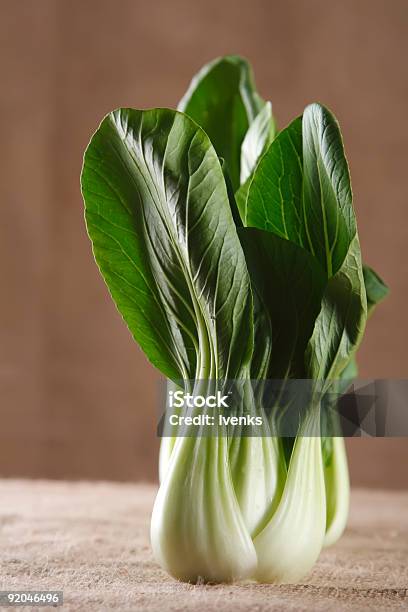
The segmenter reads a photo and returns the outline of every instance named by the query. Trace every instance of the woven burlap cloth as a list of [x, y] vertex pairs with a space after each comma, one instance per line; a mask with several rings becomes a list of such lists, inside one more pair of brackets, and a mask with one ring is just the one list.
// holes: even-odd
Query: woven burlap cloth
[[0, 590], [64, 590], [64, 610], [98, 611], [111, 609], [120, 610], [165, 611], [169, 610], [224, 611], [308, 610], [312, 611], [387, 610], [408, 610], [408, 492], [392, 492], [353, 490], [349, 528], [339, 543], [323, 552], [313, 572], [298, 585], [277, 586], [253, 584], [194, 586], [176, 582], [158, 567], [153, 558], [149, 543], [149, 518], [157, 487], [142, 484], [78, 483], [13, 480], [2, 480], [0, 484]]

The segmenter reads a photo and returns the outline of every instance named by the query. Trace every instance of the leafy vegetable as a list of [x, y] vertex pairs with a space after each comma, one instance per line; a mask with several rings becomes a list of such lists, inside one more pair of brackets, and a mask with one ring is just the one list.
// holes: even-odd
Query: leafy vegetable
[[[108, 115], [91, 141], [85, 156], [82, 187], [86, 205], [86, 220], [96, 259], [118, 308], [136, 339], [154, 364], [173, 380], [236, 378], [249, 374], [249, 360], [252, 350], [252, 326], [247, 327], [252, 315], [252, 302], [247, 269], [231, 213], [220, 162], [206, 134], [186, 116], [174, 111], [138, 111], [124, 109]], [[243, 523], [228, 473], [225, 440], [220, 436], [214, 439], [198, 438], [193, 445], [190, 438], [179, 438], [172, 452], [173, 470], [168, 470], [155, 506], [152, 524], [152, 542], [158, 558], [178, 578], [189, 580], [204, 575], [209, 579], [229, 580], [241, 577], [243, 567], [252, 566], [251, 555], [252, 543]], [[236, 520], [219, 525], [220, 532], [216, 539], [218, 552], [211, 555], [211, 570], [204, 570], [210, 562], [202, 545], [202, 532], [214, 532], [214, 506], [203, 505], [196, 486], [186, 490], [182, 482], [196, 482], [199, 478], [219, 501], [223, 516], [237, 515]], [[164, 547], [170, 534], [177, 535], [188, 547], [177, 564], [174, 558], [174, 546]], [[180, 521], [184, 506], [195, 517], [200, 514], [202, 531], [196, 529], [196, 522]], [[173, 458], [179, 453], [183, 458], [183, 466], [174, 463]], [[263, 447], [263, 440], [253, 439], [251, 446]], [[178, 516], [177, 525], [170, 519]], [[216, 476], [220, 469], [224, 478]]]
[[[249, 64], [235, 55], [213, 61], [196, 74], [177, 111], [116, 109], [103, 120], [86, 150], [81, 180], [87, 226], [95, 258], [116, 305], [133, 336], [150, 361], [169, 379], [168, 386], [206, 397], [224, 391], [232, 379], [243, 391], [234, 408], [238, 414], [262, 415], [257, 427], [231, 427], [217, 420], [209, 436], [201, 425], [174, 426], [162, 443], [160, 457], [160, 487], [152, 514], [151, 541], [157, 561], [179, 580], [220, 582], [251, 578], [267, 582], [299, 581], [312, 567], [324, 545], [335, 543], [346, 525], [349, 501], [349, 485], [344, 440], [321, 435], [321, 422], [336, 412], [326, 412], [325, 396], [345, 389], [357, 372], [356, 353], [362, 338], [368, 313], [387, 295], [387, 288], [375, 272], [362, 263], [351, 193], [349, 173], [338, 122], [325, 107], [314, 103], [277, 135], [270, 103], [265, 103], [257, 93]], [[295, 415], [299, 422], [296, 437], [280, 438], [274, 415], [264, 405], [267, 378], [280, 380], [282, 392], [292, 379], [311, 379], [311, 393], [304, 397], [305, 411]], [[251, 378], [261, 383], [253, 388]]]

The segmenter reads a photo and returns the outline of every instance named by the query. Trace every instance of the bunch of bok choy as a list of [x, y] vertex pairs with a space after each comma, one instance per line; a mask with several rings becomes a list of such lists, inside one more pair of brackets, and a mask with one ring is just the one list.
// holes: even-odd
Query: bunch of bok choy
[[[248, 62], [230, 55], [206, 65], [193, 80], [177, 110], [157, 108], [149, 110], [117, 109], [106, 116], [93, 136], [85, 154], [81, 180], [87, 226], [97, 264], [118, 309], [133, 336], [152, 364], [168, 379], [170, 385], [184, 385], [189, 392], [207, 394], [225, 380], [311, 379], [325, 392], [356, 376], [355, 354], [363, 336], [368, 313], [388, 292], [380, 278], [362, 262], [348, 170], [339, 125], [329, 110], [318, 103], [309, 105], [300, 116], [278, 133], [271, 106], [258, 95]], [[295, 438], [283, 439], [273, 433], [232, 438], [221, 425], [214, 436], [176, 435], [163, 439], [160, 461], [161, 483], [152, 514], [151, 537], [155, 558], [171, 575], [181, 580], [218, 582], [252, 578], [261, 582], [294, 582], [307, 575], [323, 547], [337, 541], [347, 521], [349, 494], [347, 462], [343, 438], [321, 436], [321, 405], [318, 398], [309, 405]], [[248, 392], [243, 401], [249, 406], [255, 399]]]

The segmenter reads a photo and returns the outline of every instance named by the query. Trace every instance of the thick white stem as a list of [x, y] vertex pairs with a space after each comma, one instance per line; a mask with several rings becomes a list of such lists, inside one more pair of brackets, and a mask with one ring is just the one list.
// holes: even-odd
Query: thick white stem
[[350, 498], [350, 488], [346, 449], [343, 437], [334, 437], [332, 440], [333, 448], [330, 463], [325, 468], [325, 481], [327, 505], [327, 521], [326, 532], [324, 540], [324, 547], [330, 546], [336, 542], [341, 536], [346, 526], [348, 517]]
[[233, 488], [228, 459], [228, 440], [224, 437], [179, 437], [175, 443], [164, 479], [160, 487], [154, 506], [151, 524], [151, 539], [154, 555], [162, 567], [179, 580], [195, 583], [200, 581], [215, 582], [230, 582], [248, 577], [256, 570], [256, 555], [252, 540], [244, 522]]
[[326, 522], [326, 507], [324, 478], [320, 436], [301, 435], [296, 439], [289, 466], [287, 478], [282, 496], [276, 511], [265, 527], [254, 539], [254, 543], [258, 558], [258, 567], [253, 577], [260, 582], [277, 583], [293, 583], [301, 579], [311, 570], [319, 555], [323, 545]]

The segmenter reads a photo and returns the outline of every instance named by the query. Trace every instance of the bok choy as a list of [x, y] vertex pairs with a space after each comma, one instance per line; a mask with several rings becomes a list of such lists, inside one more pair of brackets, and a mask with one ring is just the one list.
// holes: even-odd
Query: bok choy
[[[133, 336], [152, 364], [168, 379], [169, 388], [180, 388], [195, 396], [208, 396], [223, 387], [224, 381], [279, 380], [311, 380], [312, 395], [295, 437], [283, 439], [268, 418], [253, 435], [231, 435], [231, 429], [216, 422], [213, 435], [198, 435], [190, 426], [163, 439], [160, 457], [160, 485], [151, 521], [151, 541], [156, 560], [175, 578], [190, 582], [216, 582], [252, 579], [262, 582], [294, 582], [306, 576], [324, 545], [334, 544], [344, 529], [348, 514], [349, 486], [344, 439], [321, 434], [322, 395], [344, 385], [356, 375], [356, 352], [363, 336], [368, 314], [388, 292], [378, 275], [362, 263], [347, 162], [338, 123], [330, 111], [319, 104], [311, 104], [289, 126], [277, 132], [271, 104], [257, 93], [250, 65], [240, 57], [230, 56], [212, 61], [196, 75], [177, 109], [136, 110], [124, 108], [108, 113], [93, 136], [85, 153], [81, 181], [87, 227], [97, 264], [118, 309]], [[251, 387], [245, 387], [241, 408], [252, 408], [258, 401]]]

